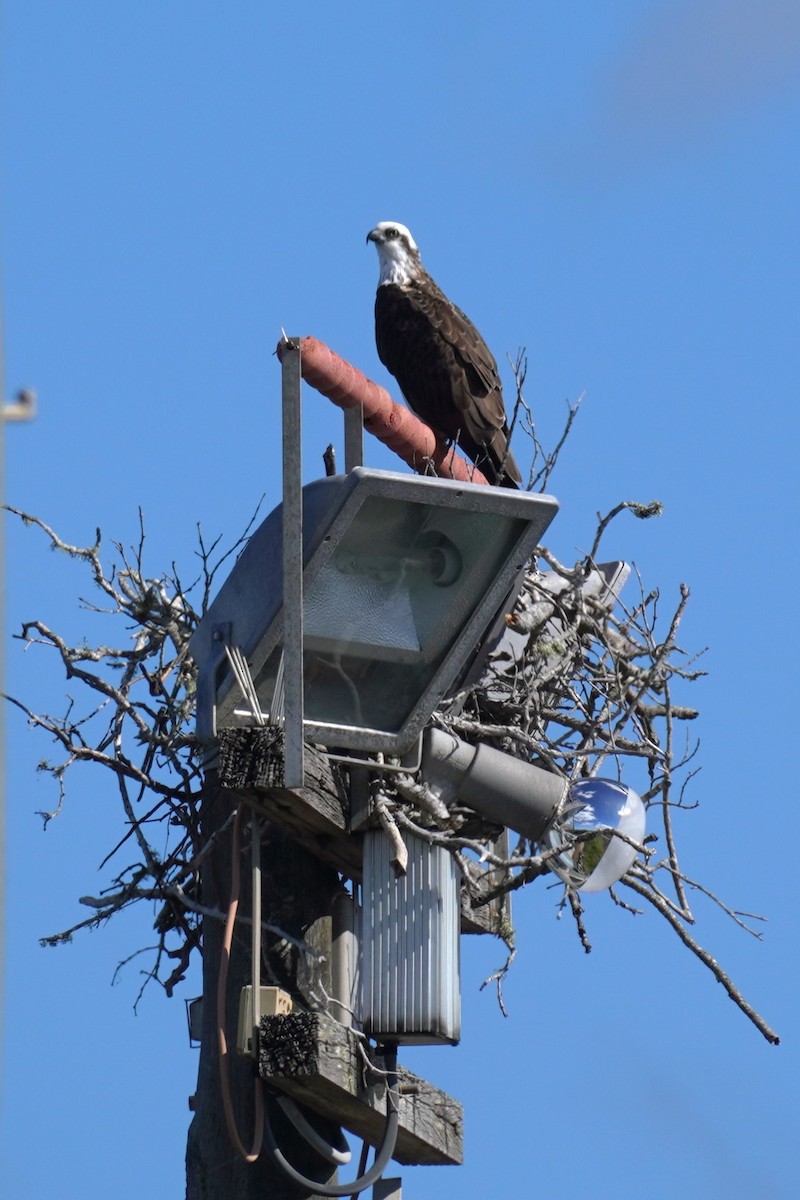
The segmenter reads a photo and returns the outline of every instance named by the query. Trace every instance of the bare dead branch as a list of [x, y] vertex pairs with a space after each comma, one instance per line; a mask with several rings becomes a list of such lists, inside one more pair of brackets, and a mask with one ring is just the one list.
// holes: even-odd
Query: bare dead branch
[[745, 999], [739, 989], [721, 967], [714, 957], [692, 938], [678, 917], [662, 897], [629, 873], [625, 878], [625, 884], [649, 902], [667, 921], [685, 945], [711, 972], [737, 1006], [762, 1034], [767, 1041], [774, 1045], [780, 1044], [780, 1037]]

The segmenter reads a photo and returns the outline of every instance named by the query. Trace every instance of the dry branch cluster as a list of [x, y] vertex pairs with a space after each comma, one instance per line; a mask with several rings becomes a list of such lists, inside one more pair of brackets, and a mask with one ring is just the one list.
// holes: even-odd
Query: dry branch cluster
[[[542, 548], [500, 643], [480, 677], [444, 706], [436, 719], [468, 741], [483, 740], [572, 779], [591, 774], [621, 777], [638, 788], [649, 807], [648, 843], [612, 898], [633, 913], [635, 901], [648, 901], [706, 965], [769, 1041], [778, 1039], [707, 952], [691, 938], [689, 892], [712, 893], [681, 871], [672, 822], [672, 811], [683, 806], [697, 743], [685, 734], [697, 712], [673, 699], [702, 673], [677, 640], [689, 592], [682, 586], [673, 609], [663, 618], [657, 592], [620, 597], [600, 561], [601, 541], [609, 523], [625, 511], [643, 519], [657, 514], [659, 506], [625, 502], [600, 519], [589, 555], [570, 568]], [[156, 939], [144, 978], [159, 980], [169, 993], [184, 975], [193, 950], [199, 947], [199, 920], [206, 912], [198, 889], [199, 869], [211, 846], [200, 835], [199, 807], [202, 779], [199, 749], [193, 737], [194, 670], [187, 643], [208, 603], [221, 567], [249, 536], [250, 528], [226, 554], [199, 539], [197, 576], [186, 585], [175, 569], [156, 579], [145, 574], [144, 535], [130, 553], [115, 543], [116, 564], [102, 562], [100, 532], [91, 548], [69, 545], [41, 520], [13, 510], [24, 522], [37, 526], [56, 550], [84, 563], [103, 599], [102, 606], [83, 601], [87, 610], [110, 615], [126, 631], [122, 644], [72, 646], [39, 619], [25, 623], [20, 636], [26, 643], [50, 647], [60, 657], [70, 685], [80, 683], [63, 716], [37, 713], [17, 698], [11, 701], [59, 746], [58, 760], [39, 765], [55, 779], [60, 797], [54, 812], [42, 814], [47, 823], [62, 806], [66, 773], [84, 761], [106, 768], [120, 798], [125, 830], [104, 861], [111, 875], [101, 895], [81, 898], [90, 915], [44, 941], [54, 945], [142, 900], [157, 905]], [[478, 901], [525, 884], [547, 872], [548, 851], [522, 841], [510, 852], [494, 844], [495, 832], [458, 808], [447, 811], [418, 778], [396, 776], [380, 798], [382, 818], [448, 844], [469, 875], [477, 859], [499, 870]], [[544, 491], [578, 406], [569, 407], [565, 432], [553, 453], [545, 455], [522, 397], [524, 359], [514, 364], [518, 396], [516, 415], [535, 448], [530, 484]], [[577, 894], [564, 891], [585, 948], [590, 949]], [[745, 929], [744, 915], [722, 905], [726, 913]]]
[[84, 762], [105, 768], [121, 802], [124, 832], [100, 865], [112, 873], [100, 895], [80, 897], [91, 915], [41, 941], [53, 945], [70, 941], [76, 932], [101, 925], [118, 912], [142, 900], [156, 905], [156, 943], [135, 953], [153, 952], [144, 980], [158, 979], [169, 993], [184, 976], [193, 950], [199, 948], [199, 924], [205, 910], [199, 900], [199, 869], [211, 846], [201, 840], [198, 811], [203, 776], [194, 733], [195, 667], [188, 655], [188, 642], [200, 616], [207, 608], [218, 570], [245, 542], [251, 527], [228, 552], [217, 554], [217, 543], [207, 548], [199, 534], [199, 570], [187, 585], [174, 570], [158, 579], [146, 576], [144, 565], [145, 532], [131, 552], [114, 542], [115, 562], [103, 563], [100, 530], [92, 547], [67, 544], [43, 520], [10, 508], [24, 523], [38, 527], [48, 537], [51, 548], [83, 563], [104, 600], [100, 604], [83, 600], [82, 607], [93, 614], [111, 616], [123, 639], [122, 644], [71, 644], [40, 620], [26, 621], [19, 636], [27, 645], [47, 646], [58, 654], [68, 679], [68, 695], [64, 715], [35, 712], [19, 698], [7, 698], [25, 713], [30, 725], [49, 734], [60, 750], [55, 761], [41, 760], [38, 769], [54, 777], [59, 792], [55, 809], [40, 814], [46, 826], [62, 810], [67, 772]]

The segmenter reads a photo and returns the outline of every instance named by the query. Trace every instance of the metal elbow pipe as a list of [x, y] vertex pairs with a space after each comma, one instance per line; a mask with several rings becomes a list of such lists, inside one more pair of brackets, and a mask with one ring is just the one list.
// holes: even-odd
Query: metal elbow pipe
[[539, 840], [558, 813], [568, 790], [568, 780], [486, 745], [474, 746], [441, 729], [428, 727], [423, 737], [422, 774], [425, 781], [438, 789], [445, 801], [457, 798], [490, 820], [509, 827], [533, 841]]

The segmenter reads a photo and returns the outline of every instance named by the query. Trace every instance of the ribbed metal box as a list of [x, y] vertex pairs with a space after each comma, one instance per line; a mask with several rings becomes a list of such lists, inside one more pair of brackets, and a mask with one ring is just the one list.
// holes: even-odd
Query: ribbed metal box
[[391, 865], [391, 842], [381, 829], [365, 833], [362, 896], [361, 972], [361, 1014], [365, 1032], [374, 1037], [409, 1044], [456, 1043], [460, 1040], [460, 904], [459, 871], [451, 853], [411, 835], [402, 836], [408, 851], [407, 873], [396, 877]]

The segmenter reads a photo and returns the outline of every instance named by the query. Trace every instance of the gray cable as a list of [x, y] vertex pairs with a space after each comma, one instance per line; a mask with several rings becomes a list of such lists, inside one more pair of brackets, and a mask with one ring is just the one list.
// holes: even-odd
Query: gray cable
[[308, 1143], [325, 1159], [335, 1165], [347, 1165], [351, 1159], [351, 1153], [345, 1143], [343, 1149], [335, 1147], [326, 1141], [311, 1125], [293, 1100], [287, 1096], [278, 1096], [277, 1102], [286, 1116]]
[[265, 1148], [278, 1168], [301, 1188], [321, 1196], [344, 1197], [356, 1195], [372, 1185], [381, 1177], [395, 1150], [399, 1126], [399, 1096], [397, 1072], [397, 1045], [393, 1044], [385, 1048], [387, 1064], [387, 1120], [383, 1140], [372, 1167], [366, 1174], [347, 1184], [327, 1184], [305, 1177], [289, 1163], [277, 1146], [267, 1113], [264, 1120], [264, 1138]]

